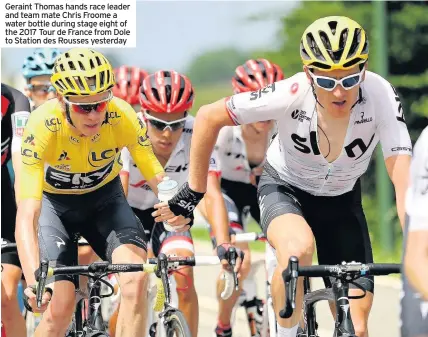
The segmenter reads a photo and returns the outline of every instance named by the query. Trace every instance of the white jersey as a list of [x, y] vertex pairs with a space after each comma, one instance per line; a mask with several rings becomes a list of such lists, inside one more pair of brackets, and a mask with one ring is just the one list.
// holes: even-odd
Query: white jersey
[[230, 116], [237, 125], [272, 119], [277, 121], [278, 133], [268, 149], [267, 161], [278, 173], [281, 179], [298, 188], [314, 195], [333, 196], [340, 195], [352, 190], [358, 178], [366, 171], [376, 145], [380, 141], [385, 158], [395, 155], [405, 154], [411, 155], [412, 147], [399, 98], [391, 84], [380, 76], [367, 70], [365, 80], [361, 85], [361, 101], [353, 107], [342, 152], [336, 160], [330, 163], [321, 154], [318, 146], [316, 101], [305, 73], [299, 73], [285, 80], [277, 82], [258, 91], [242, 93], [232, 96], [226, 100], [226, 106]]
[[426, 209], [428, 206], [428, 127], [426, 127], [420, 136], [414, 147], [414, 156], [411, 165], [409, 186], [406, 195], [406, 212], [409, 217], [408, 231], [414, 231], [423, 230], [428, 231], [428, 213]]
[[[121, 174], [129, 174], [129, 180], [128, 195], [127, 199], [130, 206], [142, 210], [150, 209], [159, 201], [157, 197], [149, 187], [144, 177], [136, 166], [129, 151], [124, 147], [121, 154], [123, 164], [123, 168]], [[192, 116], [188, 116], [181, 136], [177, 143], [167, 163], [164, 168], [166, 175], [173, 180], [177, 181], [180, 188], [188, 179], [188, 171], [190, 155], [190, 147], [193, 130], [194, 119]], [[218, 173], [216, 154], [213, 153], [210, 160], [209, 171]]]
[[[255, 167], [251, 168], [247, 158], [247, 151], [245, 142], [242, 135], [242, 130], [240, 126], [227, 126], [221, 129], [216, 144], [215, 149], [221, 172], [222, 178], [229, 180], [246, 183], [251, 183], [250, 176], [252, 171]], [[268, 135], [269, 139], [276, 133], [276, 127], [274, 126]], [[256, 167], [263, 167], [264, 161]]]

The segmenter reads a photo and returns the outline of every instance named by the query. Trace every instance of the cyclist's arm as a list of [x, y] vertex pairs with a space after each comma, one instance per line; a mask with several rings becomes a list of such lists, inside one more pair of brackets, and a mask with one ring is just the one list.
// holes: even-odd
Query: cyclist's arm
[[14, 99], [15, 105], [15, 112], [11, 115], [12, 129], [12, 136], [11, 149], [12, 163], [15, 177], [14, 182], [15, 193], [16, 203], [20, 202], [19, 201], [19, 194], [21, 178], [21, 144], [23, 132], [31, 111], [30, 104], [28, 98], [19, 91], [14, 89], [15, 88], [10, 88]]
[[121, 159], [123, 163], [123, 165], [122, 169], [120, 173], [120, 177], [124, 192], [124, 193], [126, 197], [128, 196], [129, 180], [130, 169], [131, 161], [131, 156], [127, 148], [123, 148], [121, 154]]
[[221, 127], [243, 124], [247, 124], [259, 121], [272, 120], [277, 120], [286, 109], [295, 99], [291, 93], [291, 87], [296, 81], [296, 75], [286, 80], [281, 81], [255, 92], [248, 92], [235, 95], [219, 100], [214, 103], [202, 106], [196, 114], [191, 146], [189, 176], [189, 187], [196, 192], [205, 192], [207, 185], [207, 178], [210, 155], [212, 152]]
[[128, 104], [124, 108], [128, 118], [128, 125], [124, 124], [125, 128], [122, 134], [127, 136], [127, 144], [126, 146], [138, 168], [147, 181], [147, 183], [155, 194], [157, 195], [157, 184], [162, 181], [162, 179], [165, 175], [164, 169], [156, 157], [153, 151], [152, 145], [147, 135], [147, 130], [146, 126], [142, 120], [138, 118], [131, 106]]
[[209, 224], [216, 239], [218, 245], [224, 243], [230, 243], [228, 213], [221, 189], [220, 179], [221, 173], [219, 163], [217, 159], [216, 151], [214, 151], [210, 159], [210, 166], [207, 181], [207, 191], [202, 200], [204, 204], [204, 214]]
[[404, 207], [406, 190], [408, 185], [408, 174], [410, 165], [412, 150], [412, 146], [408, 130], [405, 122], [401, 103], [397, 100], [397, 96], [394, 90], [386, 80], [384, 80], [384, 87], [379, 89], [382, 94], [377, 97], [383, 100], [379, 102], [379, 122], [378, 126], [380, 140], [385, 160], [385, 164], [390, 178], [393, 184], [395, 189], [397, 213], [402, 227], [404, 227], [405, 210]]
[[415, 146], [414, 155], [411, 166], [410, 184], [406, 196], [406, 211], [407, 215], [406, 219], [407, 235], [406, 250], [404, 258], [404, 264], [406, 276], [413, 287], [423, 296], [425, 300], [428, 300], [428, 268], [421, 266], [428, 266], [428, 213], [426, 209], [428, 204], [428, 129], [426, 127]]
[[[44, 178], [44, 161], [45, 149], [49, 141], [49, 137], [54, 134], [51, 131], [41, 130], [44, 126], [44, 121], [39, 119], [35, 114], [30, 116], [23, 136], [23, 140], [21, 144], [21, 155], [22, 159], [21, 176], [21, 183], [19, 200], [17, 214], [15, 236], [21, 263], [26, 280], [28, 284], [35, 284], [34, 272], [39, 266], [39, 249], [37, 233], [38, 221], [40, 213]], [[32, 139], [32, 141], [25, 142], [26, 139]], [[37, 139], [36, 134], [42, 136]], [[41, 127], [37, 128], [38, 124]]]

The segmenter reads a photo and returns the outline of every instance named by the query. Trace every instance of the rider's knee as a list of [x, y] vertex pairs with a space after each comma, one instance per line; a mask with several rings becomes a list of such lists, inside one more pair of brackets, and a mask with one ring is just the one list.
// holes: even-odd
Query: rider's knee
[[17, 298], [17, 294], [16, 292], [8, 293], [3, 292], [1, 295], [1, 312], [2, 320], [4, 321], [13, 320], [14, 317], [16, 317], [16, 309], [20, 310], [19, 309], [19, 307]]
[[145, 295], [147, 291], [148, 277], [147, 273], [141, 272], [134, 273], [125, 273], [120, 276], [120, 282], [121, 300], [129, 302], [138, 303]]
[[312, 233], [309, 228], [309, 231], [303, 230], [298, 231], [298, 236], [289, 231], [277, 232], [275, 240], [271, 240], [273, 244], [278, 262], [279, 266], [285, 269], [288, 265], [289, 259], [292, 256], [296, 256], [299, 260], [300, 264], [306, 264], [311, 263], [312, 257], [315, 251], [315, 244], [314, 239]]
[[71, 282], [66, 282], [70, 284], [70, 286], [61, 287], [61, 290], [56, 284], [54, 289], [54, 293], [49, 305], [50, 309], [45, 312], [43, 316], [48, 326], [54, 331], [61, 330], [67, 327], [71, 320], [73, 314], [75, 310], [75, 295], [74, 288]]
[[366, 319], [358, 319], [353, 317], [353, 321], [355, 333], [356, 336], [361, 337], [366, 337], [367, 335], [367, 330], [368, 328]]
[[286, 245], [281, 245], [276, 249], [276, 253], [279, 265], [285, 269], [288, 265], [290, 256], [296, 256], [299, 260], [301, 265], [310, 262], [314, 253], [315, 249], [315, 244], [313, 238], [302, 238], [296, 242], [288, 241]]

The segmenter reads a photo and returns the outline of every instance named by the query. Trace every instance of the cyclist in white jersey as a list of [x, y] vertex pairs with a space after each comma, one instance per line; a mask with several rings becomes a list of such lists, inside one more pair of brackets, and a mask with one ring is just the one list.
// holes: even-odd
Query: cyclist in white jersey
[[[272, 137], [276, 131], [274, 121], [268, 120], [240, 126], [226, 126], [220, 131], [215, 148], [221, 169], [221, 185], [229, 217], [229, 224], [231, 233], [244, 233], [247, 218], [251, 215], [256, 222], [260, 223], [260, 213], [257, 201], [257, 183], [263, 170], [266, 152]], [[265, 59], [249, 60], [238, 66], [232, 79], [232, 86], [235, 94], [243, 92], [247, 92], [261, 89], [265, 86], [284, 79], [283, 72], [279, 66]], [[250, 272], [251, 260], [248, 243], [242, 243], [237, 246], [245, 252], [245, 261], [241, 269], [241, 275], [249, 275], [243, 282], [243, 290], [239, 299], [239, 305], [246, 309], [249, 320], [255, 320], [255, 329], [260, 329], [263, 322], [262, 311], [264, 302], [256, 297], [256, 281]], [[232, 298], [225, 301], [219, 299], [219, 315], [216, 330], [217, 336], [232, 336], [230, 319], [236, 299]], [[214, 247], [216, 246], [215, 238], [212, 238]], [[254, 330], [254, 322], [249, 324]], [[252, 331], [253, 335], [257, 331]]]
[[[145, 78], [141, 87], [140, 100], [142, 107], [140, 117], [147, 125], [148, 135], [153, 145], [154, 153], [164, 168], [167, 175], [181, 186], [187, 181], [189, 160], [194, 118], [188, 114], [194, 102], [194, 91], [190, 80], [185, 76], [174, 71], [167, 71], [161, 70]], [[152, 192], [141, 173], [136, 168], [128, 151], [122, 151], [123, 169], [121, 177], [127, 199], [134, 212], [140, 220], [145, 221], [144, 228], [150, 239], [152, 252], [156, 257], [160, 252], [182, 256], [194, 256], [193, 240], [189, 230], [178, 232], [167, 232], [161, 222], [156, 223], [152, 215], [155, 211], [154, 205], [159, 203], [157, 196]], [[209, 175], [205, 205], [209, 211], [208, 217], [218, 243], [226, 247], [230, 241], [228, 228], [227, 211], [222, 196], [216, 159], [214, 153], [210, 158]], [[177, 286], [179, 308], [183, 313], [193, 336], [197, 337], [198, 327], [198, 300], [194, 284], [192, 268], [183, 268], [174, 274]]]
[[[334, 264], [346, 261], [373, 262], [373, 258], [369, 234], [361, 201], [360, 177], [366, 170], [376, 145], [380, 140], [387, 170], [395, 188], [397, 210], [401, 225], [404, 221], [404, 197], [407, 186], [412, 147], [398, 95], [390, 83], [377, 74], [367, 71], [369, 47], [366, 33], [358, 23], [346, 17], [322, 17], [310, 25], [303, 34], [300, 49], [304, 72], [250, 93], [241, 93], [200, 108], [196, 118], [191, 153], [189, 180], [169, 202], [169, 209], [176, 215], [189, 214], [179, 203], [197, 204], [205, 189], [206, 171], [209, 159], [207, 155], [214, 146], [218, 133], [223, 126], [245, 124], [263, 120], [277, 120], [278, 133], [269, 148], [263, 174], [258, 185], [258, 195], [262, 226], [270, 244], [276, 249], [278, 264], [273, 276], [271, 289], [278, 325], [278, 337], [296, 336], [302, 301], [302, 281], [298, 285], [297, 307], [291, 319], [281, 319], [278, 314], [285, 302], [285, 291], [281, 273], [287, 266], [290, 255], [298, 256], [301, 265], [311, 265], [316, 241], [319, 264]], [[373, 297], [373, 279], [363, 278], [358, 281], [360, 286], [369, 291], [363, 299], [351, 300], [351, 310], [357, 337], [367, 337], [367, 323]], [[350, 289], [350, 295], [362, 294], [360, 289]], [[330, 280], [325, 279], [326, 286], [331, 286]]]
[[405, 229], [404, 252], [403, 296], [401, 300], [401, 322], [402, 320], [401, 333], [401, 337], [428, 337], [428, 213], [426, 209], [428, 205], [428, 127], [426, 127], [415, 144], [413, 158], [411, 166], [409, 187], [406, 196], [406, 224]]

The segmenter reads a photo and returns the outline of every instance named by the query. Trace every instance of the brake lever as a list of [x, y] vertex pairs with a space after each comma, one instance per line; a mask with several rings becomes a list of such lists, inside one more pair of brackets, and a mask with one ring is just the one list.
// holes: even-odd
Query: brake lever
[[237, 274], [235, 271], [236, 262], [237, 256], [236, 248], [234, 247], [229, 247], [228, 252], [228, 257], [229, 263], [232, 267], [232, 273], [234, 280], [235, 290], [238, 290], [239, 288], [239, 282]]
[[296, 256], [291, 256], [287, 268], [282, 272], [282, 276], [287, 290], [285, 306], [280, 312], [279, 314], [281, 318], [290, 318], [293, 314], [295, 307], [295, 302], [297, 286], [298, 272], [298, 260]]
[[48, 261], [44, 259], [44, 260], [41, 261], [40, 266], [39, 278], [36, 291], [36, 300], [37, 306], [39, 309], [42, 305], [42, 300], [46, 283], [48, 271]]

